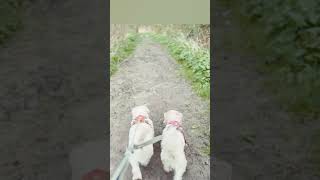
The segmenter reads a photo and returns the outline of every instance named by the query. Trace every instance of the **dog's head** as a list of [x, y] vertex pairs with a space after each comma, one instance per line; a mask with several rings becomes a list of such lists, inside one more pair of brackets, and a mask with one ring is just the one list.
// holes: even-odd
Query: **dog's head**
[[150, 112], [148, 108], [144, 105], [140, 106], [137, 106], [132, 109], [132, 119], [134, 119], [138, 116], [141, 115], [148, 119], [149, 119], [149, 112]]
[[164, 114], [164, 124], [166, 124], [171, 121], [176, 121], [181, 124], [182, 123], [182, 119], [183, 117], [182, 113], [179, 112], [175, 110], [170, 110], [165, 113]]

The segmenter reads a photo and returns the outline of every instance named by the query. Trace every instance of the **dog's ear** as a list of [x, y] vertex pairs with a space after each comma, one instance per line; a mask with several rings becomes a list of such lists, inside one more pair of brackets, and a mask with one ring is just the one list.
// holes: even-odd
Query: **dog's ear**
[[143, 106], [145, 110], [149, 115], [150, 111], [149, 108], [145, 105]]
[[176, 117], [179, 122], [182, 123], [183, 115], [183, 114], [177, 111], [175, 111]]
[[168, 112], [164, 113], [164, 119], [163, 123], [166, 124], [167, 122], [167, 113]]
[[183, 118], [183, 114], [179, 112], [179, 116], [182, 121]]
[[135, 113], [136, 115], [137, 109], [135, 106], [133, 109], [132, 107], [131, 113], [134, 117]]

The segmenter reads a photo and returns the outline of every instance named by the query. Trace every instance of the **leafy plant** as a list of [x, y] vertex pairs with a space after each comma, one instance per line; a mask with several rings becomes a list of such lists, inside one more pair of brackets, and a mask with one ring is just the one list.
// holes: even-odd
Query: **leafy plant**
[[187, 41], [183, 35], [177, 36], [171, 36], [169, 37], [165, 35], [157, 34], [150, 34], [151, 37], [156, 41], [166, 46], [171, 54], [182, 66], [184, 70], [184, 73], [189, 80], [191, 80], [194, 89], [201, 97], [208, 98], [210, 97], [210, 57], [209, 50], [198, 46], [193, 41]]

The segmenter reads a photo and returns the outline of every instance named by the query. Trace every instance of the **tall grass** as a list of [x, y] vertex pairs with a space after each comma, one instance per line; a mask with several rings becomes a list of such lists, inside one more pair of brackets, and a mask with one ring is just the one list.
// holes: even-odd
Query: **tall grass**
[[178, 33], [182, 34], [184, 35], [186, 39], [194, 41], [200, 47], [209, 49], [210, 47], [210, 25], [208, 24], [171, 24], [165, 25], [159, 24], [161, 25], [153, 25], [149, 26], [153, 31], [154, 32], [160, 34], [164, 34], [170, 37], [174, 36]]
[[111, 58], [110, 65], [110, 72], [112, 76], [117, 70], [118, 66], [119, 63], [130, 56], [134, 51], [136, 46], [141, 38], [140, 38], [139, 34], [134, 33], [130, 33], [132, 34], [128, 34], [123, 40], [121, 40], [114, 44], [113, 45], [110, 51], [110, 60]]

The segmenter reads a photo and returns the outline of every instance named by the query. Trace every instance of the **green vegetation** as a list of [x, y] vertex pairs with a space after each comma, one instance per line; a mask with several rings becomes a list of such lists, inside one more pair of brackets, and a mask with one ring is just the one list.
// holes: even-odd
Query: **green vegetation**
[[206, 98], [210, 98], [210, 55], [208, 49], [199, 47], [197, 44], [192, 41], [188, 41], [183, 35], [179, 36], [173, 36], [169, 37], [165, 35], [151, 33], [150, 35], [152, 39], [167, 47], [171, 55], [182, 65], [185, 76], [192, 82], [192, 86], [199, 96]]
[[210, 156], [210, 145], [206, 146], [201, 149], [201, 152], [203, 155]]
[[[250, 0], [239, 2], [230, 0], [224, 1], [225, 5], [231, 6], [235, 14], [234, 16], [247, 33], [243, 35], [253, 43], [252, 49], [259, 55], [261, 59], [258, 63], [264, 73], [270, 77], [266, 83], [266, 87], [270, 89], [286, 110], [299, 117], [298, 119], [318, 119], [320, 114], [320, 16], [320, 1], [314, 0], [270, 0], [266, 1], [260, 0]], [[320, 135], [318, 129], [311, 141], [311, 145], [309, 157], [315, 168], [315, 172], [320, 172]]]
[[4, 45], [2, 44], [8, 39], [22, 26], [21, 19], [22, 5], [22, 1], [20, 0], [1, 0], [0, 3], [0, 45]]
[[129, 34], [128, 35], [128, 36], [122, 40], [113, 45], [110, 52], [111, 61], [110, 62], [110, 72], [112, 76], [117, 70], [118, 65], [121, 61], [125, 59], [130, 55], [132, 54], [136, 47], [136, 46], [141, 38], [140, 38], [139, 34], [133, 33]]
[[301, 115], [301, 117], [315, 119], [320, 113], [320, 21], [320, 1], [314, 0], [276, 0], [262, 1], [251, 0], [243, 2], [238, 8], [242, 17], [241, 21], [246, 23], [246, 29], [254, 29], [255, 32], [249, 33], [265, 38], [258, 38], [258, 42], [252, 35], [250, 40], [254, 42], [257, 52], [263, 52], [263, 62], [258, 62], [263, 64], [263, 71], [267, 73], [272, 74], [270, 80], [267, 85], [274, 93], [288, 111]]

